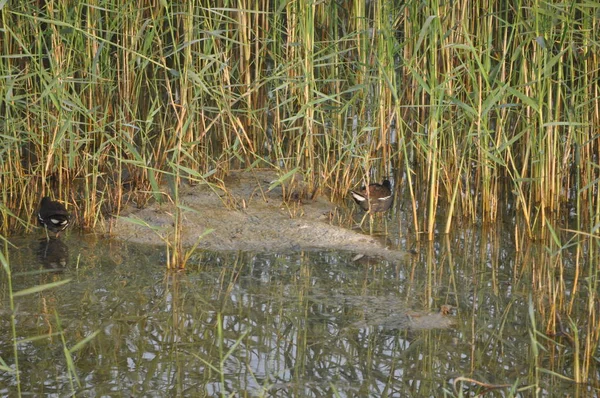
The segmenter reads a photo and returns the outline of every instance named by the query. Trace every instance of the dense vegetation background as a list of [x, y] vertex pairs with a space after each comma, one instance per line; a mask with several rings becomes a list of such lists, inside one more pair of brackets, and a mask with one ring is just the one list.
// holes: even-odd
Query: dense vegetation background
[[476, 7], [469, 2], [415, 1], [211, 1], [149, 1], [45, 1], [3, 3], [0, 68], [2, 96], [1, 193], [2, 233], [26, 227], [43, 191], [70, 203], [82, 226], [93, 226], [103, 211], [118, 212], [125, 189], [137, 192], [140, 205], [169, 177], [216, 183], [231, 168], [273, 167], [279, 169], [283, 178], [299, 171], [314, 189], [338, 198], [359, 183], [394, 175], [398, 186], [404, 187], [412, 203], [415, 230], [432, 238], [438, 209], [443, 205], [443, 231], [448, 231], [457, 216], [489, 222], [507, 207], [524, 219], [525, 233], [532, 237], [545, 230], [548, 220], [571, 217], [574, 228], [594, 232], [599, 224], [598, 158], [600, 9], [595, 2], [483, 1]]
[[[231, 169], [275, 168], [282, 182], [301, 174], [310, 191], [339, 201], [352, 187], [387, 177], [393, 179], [398, 200], [411, 209], [413, 239], [432, 240], [437, 234], [451, 231], [458, 220], [492, 226], [480, 234], [467, 232], [450, 243], [450, 233], [408, 263], [368, 272], [361, 277], [390, 281], [403, 274], [397, 288], [410, 297], [420, 295], [425, 306], [445, 299], [471, 315], [456, 334], [472, 356], [456, 356], [476, 378], [482, 362], [493, 362], [517, 388], [521, 380], [511, 372], [515, 364], [530, 366], [524, 391], [553, 391], [552, 382], [575, 381], [587, 393], [598, 386], [599, 303], [600, 151], [600, 7], [597, 1], [438, 1], [432, 0], [202, 1], [40, 0], [0, 2], [0, 93], [0, 237], [32, 229], [41, 195], [49, 195], [67, 204], [77, 226], [94, 227], [104, 214], [118, 214], [125, 200], [142, 207], [152, 198], [172, 201], [182, 212], [177, 191], [182, 182], [213, 184], [226, 190], [222, 179]], [[19, 385], [19, 348], [14, 298], [30, 296], [70, 281], [46, 282], [14, 292], [6, 239], [0, 258], [5, 273], [17, 389]], [[300, 277], [292, 272], [293, 298], [306, 318], [313, 263], [307, 260]], [[176, 234], [182, 226], [177, 212], [172, 240], [166, 242], [169, 267], [182, 267], [189, 258]], [[438, 365], [421, 354], [427, 350], [412, 352], [425, 368], [414, 367], [421, 378]], [[529, 340], [522, 344], [511, 336], [511, 327], [526, 324]], [[76, 335], [78, 350], [101, 331], [100, 325], [95, 333]], [[517, 360], [504, 362], [489, 353], [518, 352]], [[371, 372], [372, 352], [369, 348], [358, 362]], [[502, 247], [508, 230], [514, 237], [514, 249]], [[312, 342], [297, 350], [292, 337], [289, 352], [303, 352]], [[0, 368], [8, 374], [13, 370], [0, 358]], [[30, 279], [31, 271], [25, 267], [18, 277]], [[199, 301], [193, 311], [205, 311], [205, 301]], [[237, 270], [221, 280], [237, 281]], [[221, 304], [221, 292], [234, 290], [226, 286], [216, 290]], [[430, 339], [447, 349], [446, 339]], [[303, 336], [307, 321], [298, 316]], [[180, 307], [190, 308], [185, 293]], [[401, 382], [417, 389], [424, 383]], [[289, 330], [274, 332], [277, 341]], [[187, 328], [187, 322], [174, 322], [178, 327]], [[396, 354], [388, 356], [395, 368]], [[452, 256], [453, 244], [461, 255]], [[342, 285], [361, 279], [353, 276]], [[95, 361], [98, 354], [84, 356]]]

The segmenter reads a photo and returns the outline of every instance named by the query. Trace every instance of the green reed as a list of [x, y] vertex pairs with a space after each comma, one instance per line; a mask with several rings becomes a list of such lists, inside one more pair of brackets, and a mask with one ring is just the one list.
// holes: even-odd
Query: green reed
[[0, 66], [4, 116], [0, 162], [3, 233], [13, 232], [33, 223], [33, 212], [43, 191], [72, 204], [79, 225], [94, 228], [104, 213], [118, 213], [125, 202], [133, 201], [142, 208], [152, 197], [163, 201], [165, 176], [174, 175], [176, 185], [191, 174], [211, 175], [207, 182], [216, 182], [232, 168], [275, 167], [284, 175], [295, 168], [303, 174], [312, 192], [322, 192], [338, 200], [354, 186], [393, 175], [403, 191], [408, 185], [416, 234], [431, 240], [441, 217], [447, 234], [457, 218], [493, 222], [507, 202], [515, 203], [528, 237], [548, 237], [547, 221], [573, 210], [585, 231], [598, 224], [598, 140], [593, 129], [598, 123], [598, 18], [583, 4], [556, 4], [530, 0], [516, 5], [489, 1], [481, 9], [458, 3], [430, 2], [353, 2], [348, 6], [333, 2], [240, 2], [235, 9], [226, 2], [215, 2], [210, 9], [201, 2], [153, 2], [141, 7], [136, 1], [74, 4], [62, 1], [33, 4], [6, 4], [1, 10], [4, 29]]

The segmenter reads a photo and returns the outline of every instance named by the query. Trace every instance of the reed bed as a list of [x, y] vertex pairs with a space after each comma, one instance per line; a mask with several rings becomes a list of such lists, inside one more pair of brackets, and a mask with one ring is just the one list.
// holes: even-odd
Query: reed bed
[[[436, 233], [454, 234], [456, 222], [483, 223], [493, 228], [509, 218], [517, 257], [512, 265], [515, 282], [532, 284], [528, 319], [532, 369], [526, 380], [534, 389], [547, 376], [568, 368], [561, 376], [580, 383], [596, 379], [600, 321], [598, 317], [598, 233], [600, 222], [599, 160], [600, 92], [600, 11], [594, 2], [562, 3], [528, 0], [519, 3], [482, 1], [477, 8], [467, 1], [323, 1], [317, 2], [213, 1], [210, 8], [203, 1], [97, 1], [79, 2], [43, 0], [36, 2], [7, 2], [1, 6], [1, 51], [0, 237], [32, 230], [40, 197], [47, 193], [68, 203], [79, 227], [94, 228], [105, 214], [118, 214], [125, 200], [142, 207], [150, 200], [175, 202], [174, 235], [166, 238], [169, 268], [183, 267], [193, 252], [181, 248], [181, 205], [178, 192], [183, 182], [223, 185], [221, 180], [231, 169], [278, 168], [282, 180], [300, 171], [312, 192], [320, 192], [339, 202], [355, 186], [391, 177], [411, 210], [413, 239], [433, 241]], [[496, 273], [507, 267], [495, 253], [490, 273], [483, 258], [475, 275], [491, 275], [491, 287], [497, 294]], [[429, 250], [424, 262], [432, 278], [444, 276], [434, 250]], [[0, 251], [0, 261], [10, 283], [9, 260]], [[19, 369], [16, 331], [13, 327], [15, 370]], [[13, 293], [9, 286], [12, 313], [12, 296], [34, 294], [36, 288]], [[543, 253], [531, 249], [536, 240], [545, 243]], [[447, 268], [455, 270], [449, 249]], [[219, 352], [220, 364], [229, 353]]]
[[436, 232], [450, 233], [457, 220], [493, 224], [503, 213], [516, 220], [514, 238], [517, 250], [526, 245], [523, 240], [543, 239], [551, 248], [564, 229], [590, 244], [580, 259], [589, 268], [580, 270], [575, 288], [595, 274], [600, 220], [599, 179], [599, 13], [592, 2], [560, 4], [532, 0], [519, 3], [485, 2], [476, 8], [465, 2], [273, 2], [214, 2], [210, 8], [200, 1], [175, 2], [95, 1], [83, 3], [49, 1], [3, 4], [0, 66], [3, 114], [0, 165], [0, 233], [4, 236], [33, 228], [39, 196], [49, 194], [68, 202], [79, 226], [92, 229], [105, 214], [118, 214], [125, 199], [142, 207], [151, 199], [176, 203], [174, 235], [166, 237], [170, 268], [183, 267], [192, 252], [181, 247], [181, 205], [178, 193], [182, 181], [222, 185], [221, 178], [234, 168], [272, 167], [280, 170], [282, 181], [299, 171], [309, 185], [308, 192], [321, 192], [338, 201], [355, 185], [392, 177], [412, 209], [412, 236], [431, 241]]
[[2, 94], [1, 229], [4, 235], [30, 228], [41, 192], [50, 192], [74, 205], [81, 227], [93, 227], [104, 213], [118, 213], [126, 192], [133, 192], [140, 207], [152, 196], [161, 201], [160, 185], [173, 177], [175, 186], [183, 179], [215, 183], [232, 168], [275, 167], [284, 175], [291, 170], [301, 171], [313, 189], [339, 200], [352, 186], [390, 176], [409, 190], [416, 236], [432, 239], [440, 215], [440, 231], [448, 232], [457, 218], [490, 222], [509, 202], [526, 227], [523, 232], [531, 238], [547, 236], [547, 224], [559, 218], [576, 218], [576, 228], [594, 233], [599, 222], [598, 159], [599, 91], [598, 10], [589, 2], [562, 4], [530, 0], [520, 3], [488, 2], [477, 8], [463, 2], [303, 2], [238, 2], [235, 7], [217, 0], [210, 8], [200, 1], [172, 2], [95, 1], [83, 3], [47, 1], [6, 4], [2, 7], [3, 32], [0, 65]]

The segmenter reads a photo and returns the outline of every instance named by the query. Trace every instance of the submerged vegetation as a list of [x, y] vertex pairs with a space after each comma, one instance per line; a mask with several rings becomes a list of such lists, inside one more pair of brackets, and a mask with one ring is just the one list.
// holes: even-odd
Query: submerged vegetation
[[[181, 182], [222, 185], [229, 170], [270, 167], [278, 170], [282, 181], [298, 173], [308, 185], [307, 191], [338, 201], [352, 189], [388, 178], [394, 182], [396, 201], [409, 205], [413, 239], [432, 242], [440, 233], [453, 234], [458, 221], [493, 225], [509, 218], [517, 259], [510, 266], [515, 281], [530, 273], [532, 294], [528, 299], [530, 332], [531, 385], [553, 373], [581, 383], [598, 380], [599, 304], [600, 148], [600, 9], [595, 2], [482, 1], [477, 8], [467, 1], [246, 1], [182, 1], [87, 1], [44, 0], [0, 3], [1, 24], [0, 85], [3, 100], [0, 104], [0, 236], [32, 230], [40, 197], [47, 195], [67, 203], [73, 225], [93, 229], [105, 214], [118, 215], [126, 200], [142, 207], [151, 199], [177, 204], [173, 236], [167, 237], [169, 267], [178, 268], [194, 255], [181, 247], [182, 213], [189, 210], [178, 199]], [[499, 291], [495, 272], [507, 264], [494, 257], [492, 281], [494, 292]], [[429, 256], [426, 262], [432, 278], [443, 276]], [[2, 255], [0, 261], [10, 281], [9, 257]], [[543, 350], [558, 350], [556, 357], [542, 355]], [[537, 242], [542, 242], [545, 252], [530, 249]], [[17, 332], [13, 328], [15, 361], [17, 354]], [[565, 361], [571, 366], [568, 376], [561, 372]], [[0, 370], [12, 371], [1, 357]]]

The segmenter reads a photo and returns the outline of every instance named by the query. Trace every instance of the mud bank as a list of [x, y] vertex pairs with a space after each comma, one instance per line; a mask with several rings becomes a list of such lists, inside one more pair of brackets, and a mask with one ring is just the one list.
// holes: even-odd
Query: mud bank
[[[272, 187], [271, 182], [278, 178], [277, 174], [270, 170], [232, 172], [223, 182], [224, 189], [203, 185], [181, 187], [180, 199], [184, 208], [182, 238], [184, 246], [192, 246], [198, 243], [198, 248], [218, 251], [231, 250], [264, 251], [268, 252], [305, 249], [323, 249], [346, 250], [372, 256], [380, 256], [392, 261], [406, 257], [406, 253], [385, 248], [379, 239], [349, 229], [330, 224], [330, 215], [336, 206], [321, 196], [314, 200], [292, 201], [284, 202], [282, 186]], [[171, 203], [152, 203], [141, 210], [130, 204], [121, 211], [121, 217], [110, 220], [110, 231], [113, 236], [135, 242], [151, 244], [164, 244], [164, 237], [173, 232], [175, 206]], [[197, 239], [208, 229], [215, 230], [200, 240]]]

